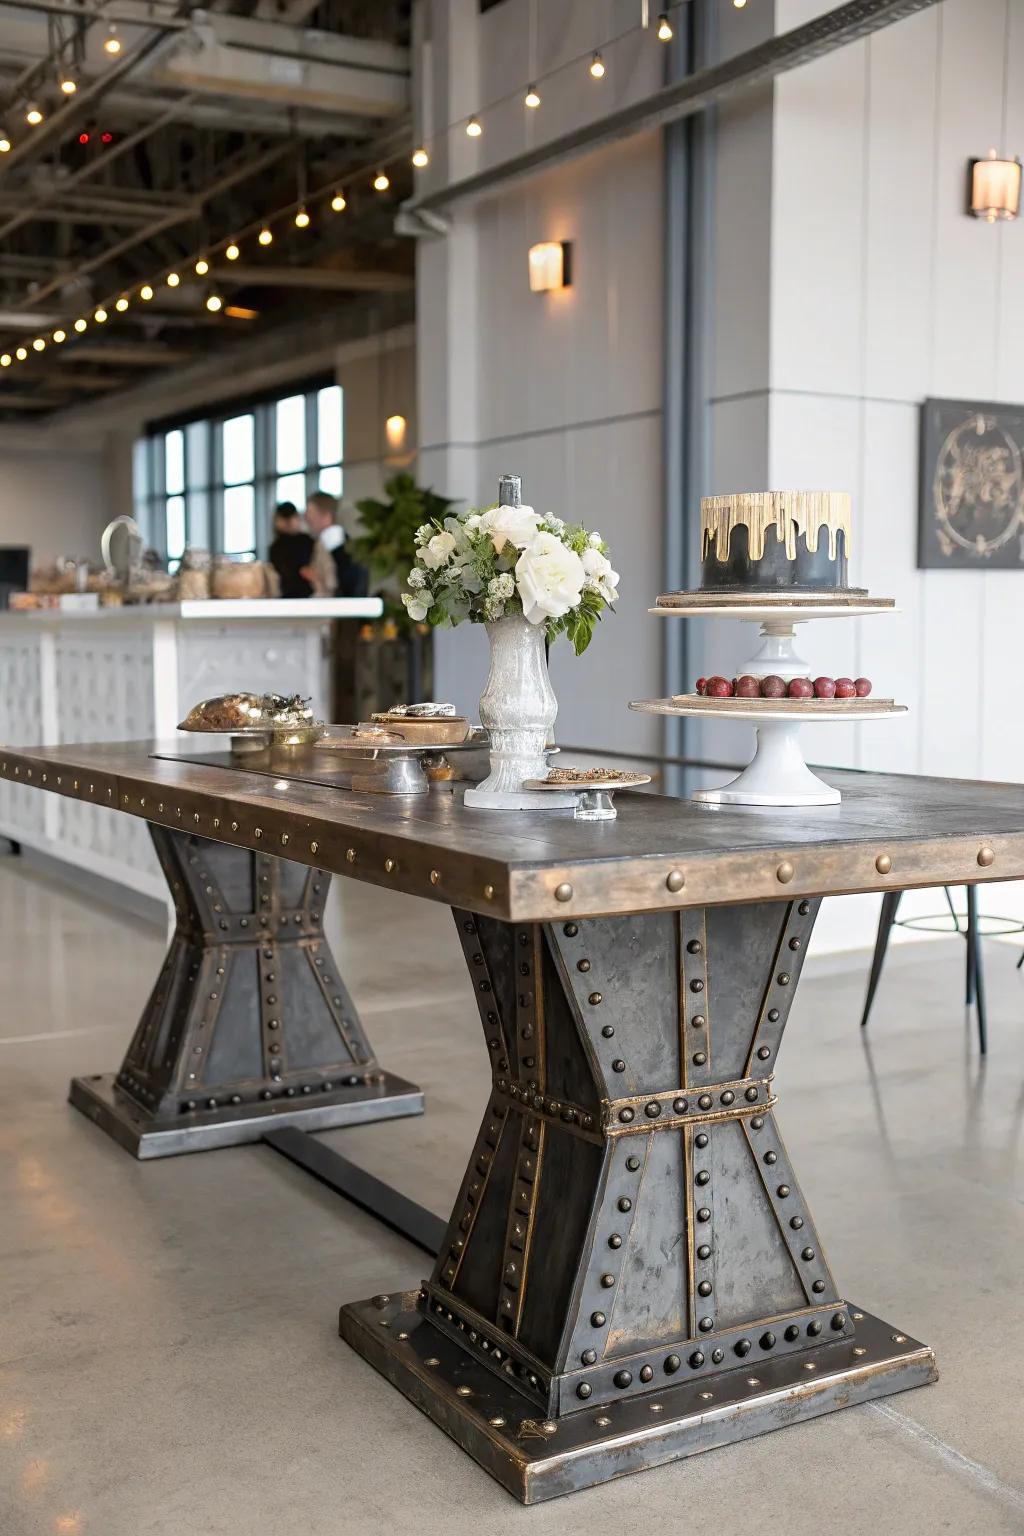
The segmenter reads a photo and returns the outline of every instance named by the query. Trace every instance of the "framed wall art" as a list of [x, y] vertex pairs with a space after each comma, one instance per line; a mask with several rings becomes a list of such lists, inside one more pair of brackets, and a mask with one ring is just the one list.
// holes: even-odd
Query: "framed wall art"
[[1024, 570], [1024, 406], [928, 398], [922, 408], [918, 554], [918, 568]]

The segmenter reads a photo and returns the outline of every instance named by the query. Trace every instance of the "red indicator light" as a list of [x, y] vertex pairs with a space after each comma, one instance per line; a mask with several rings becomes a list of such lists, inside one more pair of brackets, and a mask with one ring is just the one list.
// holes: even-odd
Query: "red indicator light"
[[82, 132], [78, 137], [78, 142], [82, 145], [88, 144], [90, 140], [90, 136], [88, 132]]
[[101, 134], [101, 142], [104, 144], [110, 144], [113, 140], [113, 135], [108, 131], [106, 131]]

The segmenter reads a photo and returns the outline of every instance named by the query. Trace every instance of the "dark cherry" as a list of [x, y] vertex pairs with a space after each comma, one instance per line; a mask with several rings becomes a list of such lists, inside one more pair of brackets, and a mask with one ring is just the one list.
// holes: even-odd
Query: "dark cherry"
[[856, 697], [857, 692], [856, 686], [852, 679], [845, 677], [836, 679], [835, 688], [835, 698], [847, 699]]
[[814, 680], [814, 693], [817, 698], [824, 699], [832, 699], [835, 695], [836, 687], [835, 680], [826, 676], [820, 676]]
[[696, 680], [695, 688], [697, 694], [702, 696], [706, 693], [707, 681], [705, 677], [701, 677]]
[[872, 684], [870, 680], [864, 677], [860, 677], [855, 680], [855, 688], [857, 697], [867, 697], [872, 692]]
[[809, 678], [802, 678], [798, 677], [790, 680], [788, 686], [788, 697], [796, 699], [808, 699], [814, 697], [814, 687]]
[[766, 698], [780, 698], [785, 697], [787, 689], [785, 680], [776, 675], [770, 675], [761, 680], [761, 695]]
[[733, 693], [733, 685], [731, 681], [721, 676], [716, 676], [708, 679], [706, 689], [707, 697], [718, 698], [730, 697]]
[[734, 692], [737, 697], [748, 698], [760, 698], [760, 681], [757, 677], [747, 674], [736, 679], [734, 685]]

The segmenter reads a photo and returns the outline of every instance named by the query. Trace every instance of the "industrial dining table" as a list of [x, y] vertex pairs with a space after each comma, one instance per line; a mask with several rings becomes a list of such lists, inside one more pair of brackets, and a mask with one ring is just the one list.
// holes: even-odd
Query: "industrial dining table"
[[421, 1093], [379, 1066], [323, 935], [322, 911], [332, 873], [450, 905], [478, 1005], [492, 1079], [475, 1145], [431, 1272], [418, 1289], [345, 1302], [339, 1318], [342, 1337], [521, 1501], [535, 1502], [936, 1379], [932, 1349], [856, 1306], [833, 1275], [777, 1124], [774, 1067], [822, 896], [1024, 878], [1024, 793], [1020, 786], [824, 770], [843, 802], [811, 812], [714, 808], [645, 793], [620, 794], [618, 820], [587, 823], [567, 813], [469, 810], [451, 784], [414, 797], [353, 793], [323, 782], [310, 752], [246, 767], [226, 753], [182, 761], [180, 747], [136, 744], [0, 750], [2, 777], [148, 820], [178, 913], [169, 953], [119, 1072], [74, 1082], [70, 1100], [138, 1157], [199, 1150], [267, 1135], [419, 1112]]

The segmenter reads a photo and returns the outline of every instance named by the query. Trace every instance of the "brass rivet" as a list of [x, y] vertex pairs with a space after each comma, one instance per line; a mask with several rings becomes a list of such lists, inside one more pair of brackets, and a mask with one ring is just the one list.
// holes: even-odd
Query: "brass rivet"
[[432, 869], [429, 876], [431, 884], [435, 885], [439, 883], [441, 877], [439, 871], [435, 869]]
[[785, 860], [777, 867], [776, 874], [777, 880], [781, 883], [787, 883], [791, 881], [794, 875], [794, 866], [790, 861]]
[[356, 850], [350, 847], [346, 851], [346, 860], [350, 863], [354, 863], [356, 858]]
[[980, 867], [989, 867], [994, 861], [995, 857], [995, 853], [992, 848], [985, 846], [980, 849], [977, 856], [977, 862]]
[[892, 865], [892, 858], [887, 854], [879, 854], [875, 860], [875, 867], [878, 873], [885, 875], [891, 871]]
[[483, 892], [485, 899], [492, 900], [494, 896], [495, 892], [494, 886], [490, 884], [484, 886], [484, 890]]
[[685, 881], [685, 877], [682, 871], [678, 870], [672, 870], [668, 875], [665, 882], [667, 888], [670, 892], [675, 893], [679, 891], [684, 887]]
[[574, 895], [573, 887], [569, 882], [561, 882], [555, 889], [554, 895], [556, 900], [562, 903], [570, 901]]
[[385, 859], [384, 866], [386, 873], [392, 873], [396, 867], [394, 859], [390, 858]]
[[318, 851], [318, 843], [314, 840], [310, 845], [310, 852], [315, 855]]

